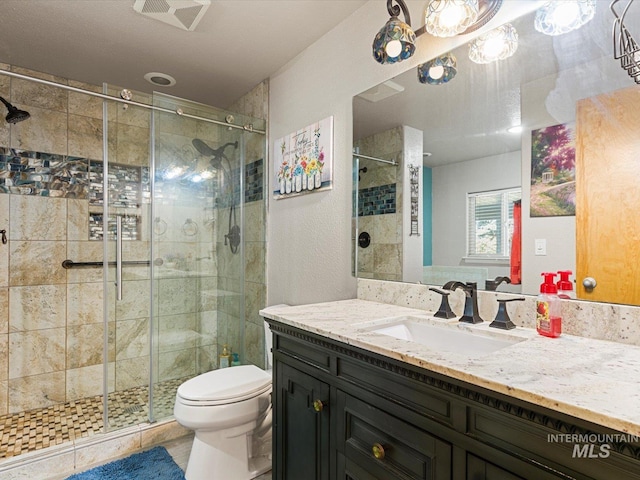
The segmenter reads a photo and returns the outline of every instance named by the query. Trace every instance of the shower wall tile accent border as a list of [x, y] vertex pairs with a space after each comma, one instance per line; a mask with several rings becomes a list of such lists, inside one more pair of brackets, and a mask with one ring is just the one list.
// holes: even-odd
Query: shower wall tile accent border
[[389, 184], [362, 189], [358, 190], [358, 216], [378, 215], [396, 213], [396, 183]]
[[24, 195], [36, 195], [52, 197], [77, 198], [87, 198], [89, 183], [88, 160], [84, 158], [0, 147], [0, 193], [10, 193]]
[[263, 200], [264, 170], [263, 159], [259, 159], [245, 165], [245, 203]]
[[[88, 219], [89, 240], [102, 240], [103, 233], [102, 225], [103, 165], [102, 161], [85, 158], [14, 149], [0, 146], [0, 193], [70, 199], [88, 199], [90, 212]], [[141, 222], [136, 210], [143, 204], [150, 203], [150, 191], [149, 168], [116, 164], [111, 163], [109, 171], [109, 175], [114, 188], [110, 195], [110, 206], [121, 209], [130, 209], [133, 214], [125, 216], [123, 224], [123, 239], [128, 240], [136, 240], [140, 238], [139, 226]], [[115, 220], [110, 220], [108, 225], [109, 237], [115, 240]]]

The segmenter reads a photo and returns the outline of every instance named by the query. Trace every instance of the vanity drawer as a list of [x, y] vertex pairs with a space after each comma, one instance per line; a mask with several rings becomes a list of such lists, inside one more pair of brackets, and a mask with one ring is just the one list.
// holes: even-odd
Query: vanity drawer
[[[597, 439], [598, 432], [603, 439], [607, 433], [576, 429], [568, 424], [565, 428], [559, 427], [562, 421], [537, 413], [522, 410], [518, 413], [523, 415], [526, 419], [497, 410], [476, 406], [468, 408], [468, 417], [467, 433], [483, 443], [518, 458], [525, 459], [531, 464], [539, 464], [549, 466], [551, 471], [560, 471], [571, 478], [583, 478], [607, 480], [618, 478], [628, 480], [640, 480], [640, 472], [637, 467], [637, 463], [613, 451], [613, 444], [607, 444], [602, 451]], [[595, 443], [577, 443], [554, 440], [553, 436], [561, 431], [583, 435], [587, 440], [589, 435], [596, 439]], [[555, 426], [554, 430], [531, 420], [537, 417], [541, 421]]]
[[330, 362], [331, 356], [327, 351], [321, 348], [317, 348], [313, 346], [288, 337], [283, 335], [277, 335], [274, 340], [274, 353], [288, 356], [328, 372], [330, 368]]
[[338, 416], [337, 435], [337, 451], [343, 454], [347, 465], [352, 464], [365, 471], [374, 479], [399, 479], [414, 480], [451, 478], [452, 449], [450, 444], [404, 421], [343, 392], [337, 391], [337, 412]]
[[339, 357], [337, 361], [337, 373], [338, 377], [387, 399], [393, 400], [397, 404], [404, 406], [424, 416], [434, 419], [438, 422], [453, 426], [454, 422], [454, 410], [453, 399], [446, 394], [420, 382], [383, 369], [347, 358]]

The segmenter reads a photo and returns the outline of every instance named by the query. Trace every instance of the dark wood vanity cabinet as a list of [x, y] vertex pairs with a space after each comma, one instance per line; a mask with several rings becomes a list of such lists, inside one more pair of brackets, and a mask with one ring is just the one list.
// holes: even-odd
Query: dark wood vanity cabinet
[[275, 462], [283, 472], [287, 472], [286, 478], [308, 478], [329, 480], [333, 478], [329, 471], [330, 425], [330, 412], [328, 408], [330, 397], [330, 389], [329, 385], [282, 362], [278, 362], [275, 367], [275, 382], [278, 386], [273, 393], [273, 404], [281, 448], [277, 450]]
[[534, 480], [569, 479], [640, 480], [640, 444], [619, 442], [609, 445], [608, 456], [598, 456], [598, 445], [591, 452], [580, 446], [581, 455], [575, 455], [574, 444], [550, 441], [557, 434], [595, 435], [620, 434], [599, 426], [358, 348], [276, 322], [268, 320], [273, 331], [274, 377], [273, 401], [274, 409], [274, 447], [273, 478], [279, 480], [427, 480]]

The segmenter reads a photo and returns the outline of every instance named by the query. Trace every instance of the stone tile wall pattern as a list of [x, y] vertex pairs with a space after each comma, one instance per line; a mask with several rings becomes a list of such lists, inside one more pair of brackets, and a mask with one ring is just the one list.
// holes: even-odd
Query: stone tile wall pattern
[[[101, 233], [88, 225], [101, 223], [102, 157], [102, 100], [79, 93], [40, 87], [0, 75], [0, 94], [33, 114], [29, 122], [12, 126], [0, 125], [0, 191], [11, 195], [0, 195], [0, 229], [8, 225], [9, 245], [0, 246], [0, 301], [0, 353], [0, 415], [102, 393], [102, 363], [103, 313], [102, 269], [59, 269], [62, 260], [91, 261], [102, 258]], [[149, 268], [136, 266], [125, 270], [125, 299], [116, 305], [113, 288], [107, 292], [110, 309], [108, 364], [110, 391], [147, 384], [149, 376], [148, 310], [155, 308], [159, 323], [154, 331], [158, 380], [181, 378], [216, 368], [219, 344], [247, 342], [245, 362], [264, 364], [264, 335], [258, 310], [264, 307], [265, 295], [264, 275], [265, 217], [264, 197], [265, 141], [263, 135], [247, 134], [246, 149], [245, 191], [247, 256], [244, 309], [249, 325], [244, 333], [238, 330], [242, 308], [239, 259], [224, 246], [228, 208], [215, 209], [211, 201], [219, 194], [205, 186], [184, 188], [176, 182], [158, 182], [157, 217], [151, 220], [148, 206], [150, 199], [148, 171], [150, 115], [146, 109], [108, 105], [110, 174], [125, 187], [118, 213], [127, 213], [129, 242], [125, 242], [125, 259], [146, 258], [150, 245], [146, 225], [152, 224], [157, 240], [155, 254], [166, 262], [155, 269], [157, 280], [153, 305], [148, 287]], [[168, 115], [157, 118], [157, 165], [181, 157], [193, 138], [202, 138], [214, 145], [224, 140], [225, 131], [208, 123]], [[266, 119], [268, 85], [264, 82], [241, 103], [250, 113]], [[67, 80], [17, 69], [22, 73], [67, 84]], [[69, 81], [72, 86], [100, 92], [100, 87]], [[184, 229], [187, 218], [197, 226], [195, 235]], [[176, 291], [181, 292], [180, 302], [169, 304]], [[150, 103], [150, 97], [136, 100]], [[218, 278], [218, 269], [227, 273]]]
[[388, 160], [396, 161], [398, 166], [372, 160], [359, 159], [358, 185], [357, 218], [359, 232], [367, 232], [370, 236], [370, 244], [368, 248], [356, 247], [358, 251], [358, 276], [362, 278], [389, 280], [402, 280], [402, 198], [403, 144], [402, 127], [398, 127], [355, 141], [354, 145], [362, 154]]

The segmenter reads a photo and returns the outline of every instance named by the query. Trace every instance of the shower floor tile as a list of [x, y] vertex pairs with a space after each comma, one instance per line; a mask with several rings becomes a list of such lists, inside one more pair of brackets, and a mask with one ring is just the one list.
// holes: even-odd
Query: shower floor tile
[[[103, 396], [100, 395], [50, 407], [0, 416], [0, 459], [12, 457], [28, 452], [90, 436], [104, 431], [103, 414]], [[108, 431], [134, 425], [148, 421], [149, 409], [149, 389], [145, 386], [111, 393], [107, 397], [109, 416]], [[165, 418], [172, 415], [176, 391], [179, 385], [189, 377], [167, 381], [153, 386], [154, 402], [154, 418]]]

